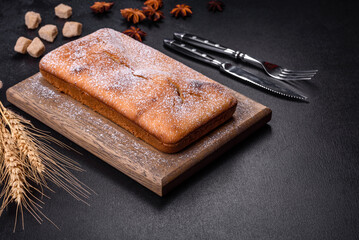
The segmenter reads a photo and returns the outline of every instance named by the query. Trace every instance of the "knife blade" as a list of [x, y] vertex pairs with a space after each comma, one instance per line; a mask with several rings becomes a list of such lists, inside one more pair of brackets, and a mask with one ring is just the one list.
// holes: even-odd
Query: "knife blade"
[[227, 62], [222, 62], [207, 54], [198, 50], [190, 45], [180, 42], [176, 40], [172, 40], [164, 39], [164, 45], [168, 47], [181, 53], [201, 61], [218, 68], [221, 71], [236, 77], [246, 82], [271, 92], [279, 95], [304, 101], [308, 101], [307, 97], [290, 88], [287, 84], [274, 79], [266, 79], [258, 77], [244, 70], [239, 67]]
[[296, 92], [283, 83], [276, 80], [272, 80], [260, 78], [238, 67], [233, 65], [230, 63], [223, 63], [220, 68], [220, 70], [237, 77], [241, 79], [251, 83], [257, 86], [272, 92], [280, 95], [297, 99], [305, 101], [307, 101], [308, 98], [305, 96]]

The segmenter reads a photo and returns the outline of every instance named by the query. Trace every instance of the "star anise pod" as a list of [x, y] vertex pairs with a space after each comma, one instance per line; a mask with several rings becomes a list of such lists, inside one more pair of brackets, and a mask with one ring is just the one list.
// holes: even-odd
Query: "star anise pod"
[[123, 33], [141, 42], [142, 42], [142, 38], [147, 35], [146, 33], [139, 28], [137, 28], [133, 26], [131, 26], [130, 29], [125, 30]]
[[138, 9], [134, 8], [124, 8], [126, 9], [121, 9], [121, 13], [124, 18], [126, 18], [127, 21], [131, 21], [135, 24], [139, 22], [144, 20], [146, 17], [142, 11]]
[[180, 14], [183, 17], [185, 17], [189, 15], [192, 15], [191, 7], [189, 5], [183, 4], [177, 4], [175, 8], [172, 9], [170, 13], [176, 17], [177, 18]]
[[98, 13], [103, 13], [109, 11], [110, 9], [114, 4], [113, 2], [96, 2], [89, 8], [91, 8], [93, 12]]
[[220, 11], [222, 12], [224, 7], [224, 3], [222, 1], [216, 0], [211, 0], [213, 1], [209, 1], [207, 7], [208, 5], [208, 9], [211, 11], [216, 12], [216, 11]]
[[146, 15], [149, 20], [154, 21], [155, 21], [155, 22], [160, 20], [160, 19], [164, 18], [164, 15], [162, 11], [158, 10], [155, 9], [149, 6], [146, 6], [141, 9], [143, 9], [143, 13]]
[[163, 1], [161, 0], [146, 0], [144, 3], [145, 6], [149, 6], [156, 10], [162, 7], [163, 3]]

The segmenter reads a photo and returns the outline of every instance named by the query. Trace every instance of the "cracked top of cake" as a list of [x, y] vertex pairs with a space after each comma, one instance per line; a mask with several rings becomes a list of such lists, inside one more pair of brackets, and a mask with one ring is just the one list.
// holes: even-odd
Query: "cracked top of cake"
[[177, 142], [196, 129], [235, 105], [237, 100], [221, 85], [179, 62], [148, 46], [112, 29], [104, 28], [84, 37], [66, 44], [45, 55], [40, 62], [40, 69], [76, 86], [88, 94], [111, 107], [124, 116], [133, 121], [149, 133], [155, 136], [162, 142], [171, 144]]

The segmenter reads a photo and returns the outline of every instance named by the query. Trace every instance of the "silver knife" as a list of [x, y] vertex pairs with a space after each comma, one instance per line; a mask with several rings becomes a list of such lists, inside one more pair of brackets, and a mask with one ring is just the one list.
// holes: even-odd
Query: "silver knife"
[[292, 70], [279, 66], [276, 64], [263, 61], [254, 58], [240, 51], [234, 50], [209, 40], [195, 35], [187, 33], [174, 33], [173, 35], [175, 40], [179, 40], [181, 42], [188, 43], [194, 46], [211, 51], [226, 55], [236, 60], [239, 60], [257, 67], [258, 68], [263, 70], [268, 75], [273, 78], [285, 81], [298, 80], [310, 80], [317, 72], [317, 70]]
[[207, 54], [191, 46], [175, 40], [164, 39], [164, 45], [168, 47], [181, 53], [211, 65], [218, 68], [222, 71], [239, 78], [245, 81], [274, 93], [287, 97], [302, 100], [307, 102], [307, 97], [293, 90], [287, 85], [284, 83], [274, 79], [266, 79], [260, 78], [232, 64], [227, 62], [222, 62]]

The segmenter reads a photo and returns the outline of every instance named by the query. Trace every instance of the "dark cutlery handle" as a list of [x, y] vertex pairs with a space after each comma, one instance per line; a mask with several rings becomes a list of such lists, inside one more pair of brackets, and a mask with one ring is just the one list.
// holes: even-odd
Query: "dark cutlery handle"
[[227, 55], [236, 59], [239, 58], [240, 52], [241, 51], [236, 51], [228, 48], [219, 44], [203, 38], [192, 34], [186, 33], [174, 33], [174, 38], [183, 42], [185, 42], [201, 48]]
[[211, 56], [203, 52], [202, 52], [191, 46], [175, 40], [169, 40], [165, 39], [164, 41], [164, 45], [170, 48], [188, 56], [201, 61], [209, 64], [216, 67], [220, 67], [222, 63]]

